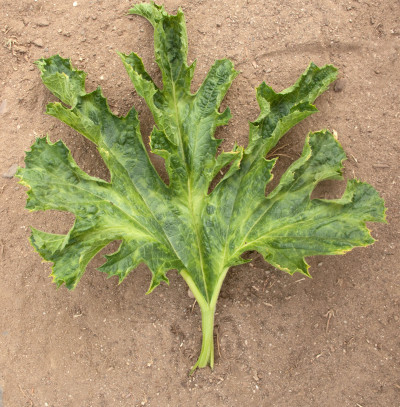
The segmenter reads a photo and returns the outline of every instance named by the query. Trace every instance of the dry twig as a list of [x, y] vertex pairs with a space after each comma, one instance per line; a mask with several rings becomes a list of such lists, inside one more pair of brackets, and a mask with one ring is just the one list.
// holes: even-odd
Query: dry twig
[[334, 313], [335, 312], [331, 309], [332, 310], [328, 310], [328, 311], [324, 316], [329, 319], [327, 319], [326, 329], [326, 333], [328, 333], [329, 327], [330, 322], [331, 318], [335, 316]]

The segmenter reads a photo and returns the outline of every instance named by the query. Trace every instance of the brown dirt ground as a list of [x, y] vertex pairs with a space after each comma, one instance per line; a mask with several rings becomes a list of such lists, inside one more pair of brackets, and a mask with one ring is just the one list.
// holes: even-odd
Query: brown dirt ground
[[[214, 372], [206, 368], [188, 378], [188, 371], [200, 349], [200, 313], [187, 293], [183, 280], [174, 272], [170, 272], [171, 286], [160, 286], [151, 296], [144, 295], [151, 278], [146, 267], [140, 267], [120, 285], [95, 270], [103, 261], [97, 255], [75, 292], [55, 288], [49, 277], [50, 265], [44, 264], [28, 243], [29, 224], [50, 232], [66, 232], [71, 224], [71, 216], [57, 212], [29, 213], [24, 209], [26, 193], [16, 180], [0, 177], [1, 228], [0, 333], [0, 403], [7, 407], [34, 406], [300, 406], [357, 407], [400, 406], [399, 270], [399, 224], [400, 2], [396, 0], [276, 0], [192, 1], [165, 0], [169, 13], [182, 6], [187, 19], [191, 60], [199, 60], [194, 87], [198, 86], [214, 59], [228, 56], [241, 72], [225, 99], [234, 116], [229, 126], [219, 130], [216, 136], [225, 138], [227, 147], [247, 141], [247, 121], [258, 116], [254, 88], [264, 79], [278, 91], [292, 84], [311, 60], [318, 64], [332, 63], [340, 69], [340, 82], [316, 101], [320, 112], [297, 126], [279, 144], [285, 147], [276, 172], [277, 176], [298, 156], [308, 130], [335, 129], [349, 158], [346, 164], [346, 178], [355, 176], [374, 185], [386, 200], [389, 225], [370, 224], [377, 241], [372, 247], [355, 250], [346, 255], [309, 259], [313, 280], [283, 274], [256, 258], [251, 264], [231, 270], [221, 292], [216, 318], [219, 348]], [[131, 2], [120, 0], [78, 0], [75, 7], [72, 0], [1, 0], [0, 21], [0, 173], [5, 174], [13, 164], [23, 165], [24, 153], [38, 136], [48, 133], [54, 141], [62, 137], [83, 169], [96, 176], [107, 177], [107, 171], [92, 145], [62, 123], [44, 114], [45, 104], [53, 98], [42, 84], [33, 61], [56, 53], [72, 58], [74, 65], [88, 72], [88, 90], [100, 83], [113, 111], [124, 115], [133, 103], [140, 113], [146, 138], [152, 126], [149, 111], [135, 93], [114, 50], [139, 52], [152, 75], [160, 79], [152, 56], [152, 27], [141, 17], [125, 15]], [[327, 183], [318, 189], [327, 197], [337, 196], [343, 189], [343, 183]]]

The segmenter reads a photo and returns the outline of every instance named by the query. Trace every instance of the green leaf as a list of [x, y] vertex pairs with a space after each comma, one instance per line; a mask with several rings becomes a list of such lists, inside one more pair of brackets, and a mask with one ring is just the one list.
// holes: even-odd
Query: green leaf
[[[234, 258], [244, 250], [256, 250], [262, 254], [267, 262], [291, 274], [297, 271], [306, 274], [308, 267], [303, 257], [314, 255], [342, 254], [356, 246], [365, 246], [374, 242], [365, 225], [366, 221], [384, 221], [384, 202], [370, 185], [354, 180], [349, 181], [343, 198], [334, 200], [310, 199], [310, 195], [319, 182], [328, 179], [341, 179], [342, 162], [345, 158], [344, 151], [329, 131], [322, 131], [308, 135], [302, 156], [293, 163], [282, 177], [279, 184], [268, 197], [260, 199], [256, 207], [236, 224], [234, 248], [227, 257]], [[241, 213], [245, 213], [244, 205]]]
[[75, 224], [65, 236], [32, 229], [31, 244], [44, 259], [53, 263], [52, 275], [56, 284], [75, 288], [91, 259], [110, 242], [121, 241], [118, 250], [107, 256], [100, 270], [122, 281], [138, 264], [145, 263], [153, 273], [148, 293], [163, 281], [168, 283], [167, 272], [175, 268], [188, 284], [202, 310], [203, 346], [195, 367], [213, 366], [213, 327], [216, 302], [224, 279], [230, 267], [248, 261], [241, 257], [245, 251], [256, 250], [271, 264], [291, 274], [298, 272], [308, 275], [307, 256], [341, 254], [357, 246], [366, 246], [374, 241], [365, 225], [367, 221], [384, 222], [384, 202], [369, 184], [350, 179], [343, 197], [333, 200], [311, 199], [311, 193], [320, 181], [340, 178], [345, 155], [342, 148], [329, 131], [309, 133], [301, 157], [291, 165], [270, 194], [265, 196], [266, 185], [271, 181], [275, 160], [265, 160], [266, 156], [288, 130], [318, 109], [311, 103], [336, 79], [337, 69], [329, 65], [320, 68], [312, 63], [292, 87], [277, 93], [263, 82], [257, 89], [257, 100], [260, 107], [259, 117], [251, 124], [247, 149], [236, 145], [232, 151], [217, 153], [221, 140], [214, 137], [217, 127], [228, 123], [231, 116], [229, 108], [220, 113], [220, 105], [237, 73], [228, 59], [216, 61], [195, 94], [190, 89], [196, 63], [188, 65], [186, 27], [182, 11], [170, 16], [164, 8], [153, 3], [135, 5], [129, 12], [147, 18], [154, 27], [155, 59], [161, 71], [163, 86], [158, 89], [136, 53], [119, 55], [137, 92], [146, 102], [153, 116], [155, 125], [149, 139], [152, 152], [164, 158], [169, 179], [166, 185], [153, 166], [142, 140], [137, 113], [133, 107], [125, 117], [118, 117], [111, 113], [100, 88], [91, 93], [85, 91], [85, 73], [73, 68], [70, 61], [57, 55], [37, 62], [43, 82], [60, 101], [47, 105], [47, 112], [78, 131], [94, 143], [110, 172], [110, 183], [90, 176], [80, 169], [62, 141], [52, 143], [46, 138], [38, 139], [26, 155], [25, 166], [17, 171], [22, 184], [29, 186], [27, 208], [31, 210], [51, 209], [70, 212], [75, 215]]
[[[145, 260], [153, 273], [153, 285], [166, 278], [164, 274], [168, 269], [182, 267], [177, 260], [172, 248], [162, 229], [152, 213], [150, 208], [142, 198], [120, 164], [110, 167], [115, 183], [108, 183], [88, 175], [77, 166], [66, 146], [60, 141], [53, 144], [45, 138], [37, 140], [25, 159], [26, 167], [18, 171], [24, 185], [29, 185], [27, 209], [40, 210], [52, 209], [72, 212], [76, 217], [74, 226], [67, 235], [54, 235], [34, 230], [31, 239], [32, 244], [45, 260], [54, 262], [53, 277], [58, 286], [65, 282], [68, 288], [74, 288], [83, 274], [90, 259], [107, 244], [115, 240], [123, 240], [118, 255], [110, 256], [102, 269], [112, 275], [118, 275], [121, 281], [129, 271]], [[127, 258], [121, 259], [121, 253], [125, 253]]]

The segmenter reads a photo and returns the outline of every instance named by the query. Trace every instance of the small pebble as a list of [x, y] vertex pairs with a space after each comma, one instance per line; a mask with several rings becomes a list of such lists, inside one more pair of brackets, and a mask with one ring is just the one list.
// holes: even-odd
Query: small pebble
[[0, 104], [0, 115], [6, 113], [7, 111], [7, 101], [5, 98]]
[[76, 7], [78, 4], [78, 2], [76, 1], [74, 2], [73, 3], [73, 7]]
[[40, 38], [36, 39], [31, 42], [38, 47], [42, 48], [44, 45], [43, 40]]
[[189, 298], [195, 299], [193, 298], [195, 298], [191, 290], [189, 288], [188, 290], [188, 294]]
[[50, 25], [50, 23], [47, 19], [43, 18], [39, 18], [36, 22], [36, 25], [40, 27], [46, 27]]
[[337, 92], [341, 92], [344, 88], [344, 81], [340, 79], [336, 81], [334, 85], [334, 91]]
[[2, 176], [4, 178], [10, 179], [13, 178], [19, 166], [17, 165], [19, 164], [15, 164], [11, 165], [7, 171], [8, 172], [3, 173]]

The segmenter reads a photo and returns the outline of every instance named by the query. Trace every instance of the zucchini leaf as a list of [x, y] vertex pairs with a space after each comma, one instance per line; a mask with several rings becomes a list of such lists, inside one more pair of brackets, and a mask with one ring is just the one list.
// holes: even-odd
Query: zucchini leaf
[[[137, 54], [119, 55], [136, 90], [149, 106], [155, 122], [150, 142], [152, 152], [164, 158], [169, 178], [169, 185], [162, 180], [152, 164], [143, 142], [137, 113], [133, 107], [125, 117], [118, 117], [111, 113], [100, 88], [91, 93], [85, 91], [85, 73], [73, 68], [69, 60], [57, 55], [37, 62], [44, 84], [60, 101], [47, 105], [47, 113], [69, 125], [94, 143], [111, 173], [110, 183], [90, 176], [80, 169], [62, 140], [52, 144], [47, 137], [38, 139], [26, 155], [25, 166], [17, 171], [22, 183], [29, 187], [27, 205], [30, 210], [52, 209], [71, 212], [75, 215], [75, 223], [67, 235], [50, 234], [32, 228], [31, 244], [44, 259], [53, 263], [52, 275], [56, 284], [75, 288], [91, 258], [111, 242], [119, 239], [121, 243], [117, 252], [107, 256], [100, 270], [122, 281], [138, 264], [145, 263], [152, 272], [151, 291], [162, 281], [168, 282], [166, 271], [176, 269], [188, 284], [199, 304], [202, 312], [203, 341], [200, 357], [192, 369], [214, 364], [213, 328], [215, 307], [222, 283], [230, 267], [246, 262], [241, 256], [245, 251], [256, 250], [272, 265], [291, 274], [298, 272], [308, 275], [307, 256], [341, 254], [357, 246], [366, 246], [374, 241], [365, 225], [367, 221], [384, 222], [384, 202], [370, 185], [354, 180], [349, 181], [342, 198], [333, 200], [311, 199], [311, 193], [319, 182], [329, 179], [341, 179], [342, 163], [346, 156], [338, 142], [328, 130], [308, 134], [301, 158], [291, 165], [270, 194], [265, 196], [266, 185], [271, 181], [275, 160], [265, 160], [266, 156], [291, 127], [317, 110], [312, 103], [336, 79], [337, 69], [329, 65], [320, 68], [312, 63], [292, 87], [277, 93], [263, 82], [257, 89], [257, 98], [260, 109], [259, 117], [251, 124], [248, 147], [235, 146], [231, 152], [216, 153], [222, 140], [213, 137], [217, 127], [228, 123], [231, 116], [229, 108], [220, 113], [220, 104], [237, 73], [228, 59], [216, 60], [196, 94], [189, 91], [196, 64], [187, 65], [187, 36], [183, 12], [170, 16], [161, 5], [147, 3], [134, 6], [129, 12], [145, 17], [154, 27], [155, 58], [162, 74], [162, 89], [156, 86]], [[210, 186], [216, 175], [228, 165], [229, 169], [210, 192]]]

